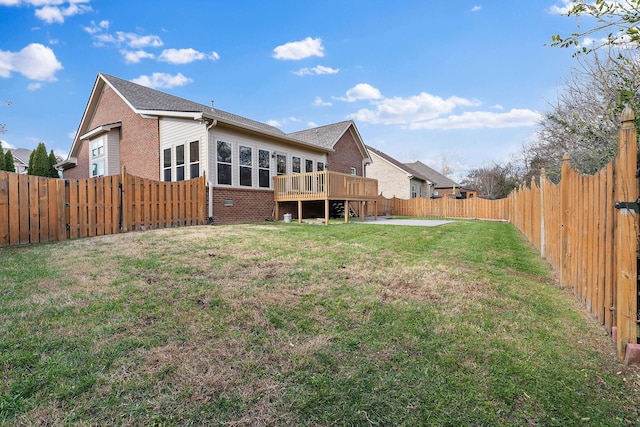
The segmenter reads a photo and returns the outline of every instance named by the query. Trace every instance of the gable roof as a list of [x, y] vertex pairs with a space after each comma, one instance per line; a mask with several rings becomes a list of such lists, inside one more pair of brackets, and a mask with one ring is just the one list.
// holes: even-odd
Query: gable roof
[[[296, 133], [288, 135], [276, 127], [209, 106], [201, 104], [144, 86], [107, 74], [99, 73], [97, 77], [70, 150], [67, 159], [58, 165], [65, 167], [75, 165], [77, 161], [75, 157], [81, 137], [93, 131], [88, 128], [93, 113], [97, 107], [103, 88], [107, 85], [113, 89], [123, 101], [137, 114], [149, 116], [191, 118], [195, 120], [206, 120], [211, 123], [221, 123], [265, 135], [290, 143], [302, 145], [325, 152], [333, 151], [332, 146], [337, 140], [330, 144], [325, 141], [315, 141], [310, 138], [296, 137]], [[368, 154], [353, 122], [349, 121], [354, 128], [357, 135], [357, 141], [363, 151], [363, 157], [368, 158]], [[348, 129], [347, 125], [344, 130]]]
[[205, 113], [213, 118], [227, 122], [235, 123], [241, 125], [256, 128], [265, 132], [280, 135], [286, 135], [281, 130], [273, 126], [253, 120], [215, 108], [201, 104], [144, 86], [110, 75], [101, 73], [98, 78], [102, 77], [134, 110], [151, 114], [154, 112], [163, 112], [170, 116], [172, 112], [195, 113]]
[[402, 163], [382, 152], [367, 145], [367, 149], [403, 171], [408, 174], [418, 179], [429, 182], [433, 182], [432, 180], [425, 176], [423, 174], [404, 163]]
[[405, 163], [405, 165], [420, 172], [422, 175], [426, 176], [429, 180], [435, 184], [434, 188], [451, 188], [455, 187], [459, 188], [461, 186], [454, 181], [438, 172], [420, 161], [418, 161], [411, 163]]
[[10, 149], [7, 151], [11, 151], [13, 157], [15, 161], [18, 161], [25, 165], [29, 165], [29, 160], [32, 150], [21, 148], [18, 148], [14, 149]]

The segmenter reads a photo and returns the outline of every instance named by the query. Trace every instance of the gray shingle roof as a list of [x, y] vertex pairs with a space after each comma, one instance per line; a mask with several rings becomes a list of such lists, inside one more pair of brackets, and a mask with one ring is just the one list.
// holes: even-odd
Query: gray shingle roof
[[7, 151], [11, 151], [13, 156], [15, 160], [20, 160], [23, 164], [28, 165], [30, 156], [32, 151], [32, 150], [21, 148], [18, 148], [14, 149], [10, 149]]
[[281, 130], [275, 127], [212, 107], [198, 103], [150, 88], [107, 74], [101, 74], [103, 78], [107, 81], [137, 110], [149, 110], [175, 112], [204, 112], [212, 115], [220, 120], [246, 126], [252, 127], [268, 133], [284, 136], [285, 134]]
[[337, 141], [354, 122], [350, 120], [318, 127], [306, 130], [290, 133], [286, 136], [311, 144], [328, 148], [332, 148]]
[[407, 165], [409, 164], [402, 163], [382, 152], [372, 147], [368, 146], [367, 145], [367, 149], [372, 152], [381, 157], [390, 163], [418, 179], [423, 179], [421, 180], [428, 181], [433, 182], [433, 181], [418, 171]]
[[419, 161], [411, 163], [404, 163], [409, 167], [416, 170], [429, 179], [429, 181], [436, 183], [434, 186], [436, 189], [441, 188], [447, 188], [460, 187], [460, 185], [454, 181], [447, 177], [441, 174], [430, 167]]

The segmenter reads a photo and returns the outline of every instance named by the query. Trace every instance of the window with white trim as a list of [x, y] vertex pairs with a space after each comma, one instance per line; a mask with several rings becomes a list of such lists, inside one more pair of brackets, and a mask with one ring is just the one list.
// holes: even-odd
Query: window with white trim
[[325, 163], [323, 162], [317, 162], [317, 171], [324, 171], [325, 169]]
[[301, 158], [299, 157], [293, 156], [292, 159], [292, 173], [300, 173], [301, 171]]
[[313, 160], [307, 159], [305, 161], [305, 172], [313, 172]]
[[239, 146], [239, 166], [240, 186], [252, 186], [252, 176], [253, 172], [252, 161], [252, 148], [247, 146]]
[[91, 146], [90, 155], [90, 177], [100, 177], [105, 175], [105, 146], [106, 134], [99, 137], [90, 141], [90, 148]]
[[184, 145], [177, 145], [176, 148], [176, 181], [181, 181], [185, 179], [185, 162], [184, 149]]
[[271, 183], [270, 174], [270, 152], [266, 150], [261, 150], [261, 148], [258, 152], [258, 169], [259, 187], [264, 188], [269, 188]]
[[172, 179], [172, 152], [171, 148], [167, 148], [163, 150], [163, 180], [166, 181], [171, 181]]
[[226, 142], [221, 141], [217, 141], [217, 180], [218, 184], [223, 185], [232, 185], [232, 155], [231, 144]]
[[355, 175], [354, 176], [358, 173], [357, 172], [356, 168], [352, 167], [351, 166], [350, 171], [351, 175]]
[[199, 149], [199, 141], [193, 141], [189, 143], [189, 178], [192, 179], [200, 177], [200, 165], [199, 156], [200, 156]]
[[282, 154], [278, 154], [276, 155], [277, 175], [283, 175], [287, 173], [287, 162], [286, 155]]

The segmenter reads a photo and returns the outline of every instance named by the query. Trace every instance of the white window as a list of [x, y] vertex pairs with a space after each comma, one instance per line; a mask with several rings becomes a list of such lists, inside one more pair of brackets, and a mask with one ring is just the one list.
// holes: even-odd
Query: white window
[[172, 157], [171, 148], [167, 148], [163, 150], [163, 177], [164, 181], [171, 181], [172, 179]]
[[276, 157], [277, 171], [277, 175], [283, 175], [287, 173], [287, 160], [286, 155], [281, 154], [277, 154]]
[[313, 160], [307, 159], [305, 161], [305, 172], [313, 172]]
[[259, 150], [258, 159], [259, 187], [264, 188], [269, 188], [271, 183], [270, 174], [270, 152], [266, 150]]
[[232, 185], [232, 155], [231, 144], [226, 142], [221, 141], [217, 141], [217, 180], [218, 184], [223, 185]]
[[91, 177], [99, 177], [104, 176], [104, 160], [102, 159], [98, 160], [92, 161], [91, 166]]
[[252, 161], [252, 148], [245, 146], [239, 146], [239, 165], [240, 185], [252, 187], [252, 176], [253, 172]]
[[301, 171], [301, 158], [299, 157], [293, 156], [292, 159], [292, 173], [300, 173]]
[[350, 168], [350, 171], [351, 175], [355, 175], [354, 176], [358, 173], [357, 172], [356, 168], [352, 168], [354, 167]]
[[106, 134], [99, 137], [90, 141], [90, 177], [100, 177], [105, 175], [105, 144]]
[[185, 162], [184, 149], [184, 145], [177, 145], [176, 148], [176, 181], [181, 181], [185, 179]]
[[324, 171], [325, 169], [325, 163], [323, 162], [317, 162], [317, 171]]
[[200, 157], [199, 148], [199, 141], [193, 141], [189, 143], [189, 178], [192, 179], [200, 177], [200, 172], [199, 155]]

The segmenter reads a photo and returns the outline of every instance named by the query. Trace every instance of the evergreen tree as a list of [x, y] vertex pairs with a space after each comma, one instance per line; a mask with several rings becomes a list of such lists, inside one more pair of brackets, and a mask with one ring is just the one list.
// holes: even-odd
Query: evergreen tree
[[8, 151], [5, 155], [5, 170], [11, 172], [16, 172], [14, 159], [11, 151]]
[[52, 178], [59, 178], [58, 170], [54, 167], [58, 162], [58, 160], [55, 155], [53, 150], [51, 150], [48, 158], [49, 166], [49, 174], [48, 176]]
[[42, 141], [32, 153], [30, 157], [28, 174], [31, 175], [47, 177], [50, 176], [50, 168], [49, 159], [45, 145]]
[[2, 145], [1, 141], [0, 143], [0, 171], [5, 170], [5, 154]]

